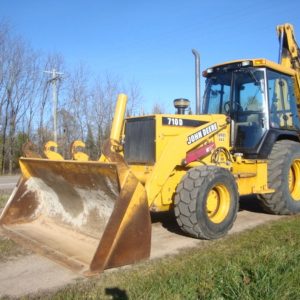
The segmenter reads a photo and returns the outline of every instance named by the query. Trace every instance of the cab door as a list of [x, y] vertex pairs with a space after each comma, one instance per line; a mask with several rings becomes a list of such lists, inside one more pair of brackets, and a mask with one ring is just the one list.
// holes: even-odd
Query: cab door
[[265, 69], [246, 68], [248, 69], [240, 69], [235, 71], [233, 75], [232, 103], [231, 108], [231, 116], [234, 121], [232, 140], [233, 145], [236, 152], [249, 153], [256, 153], [260, 143], [268, 128], [267, 102], [265, 82]]
[[270, 102], [269, 100], [270, 122], [270, 127], [275, 129], [286, 130], [299, 130], [299, 119], [296, 102], [295, 93], [294, 82], [292, 77], [283, 74], [275, 71], [267, 70], [268, 86], [269, 94]]

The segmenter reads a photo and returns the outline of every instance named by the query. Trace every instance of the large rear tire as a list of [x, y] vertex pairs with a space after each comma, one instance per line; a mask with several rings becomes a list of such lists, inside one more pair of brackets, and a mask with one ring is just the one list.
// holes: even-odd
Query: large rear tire
[[238, 207], [238, 192], [236, 183], [232, 174], [227, 170], [223, 168], [212, 166], [201, 166], [189, 170], [180, 183], [177, 188], [175, 198], [175, 204], [174, 209], [177, 222], [183, 231], [196, 238], [209, 239], [216, 239], [225, 235], [232, 227], [237, 215]]
[[275, 143], [269, 157], [268, 168], [268, 186], [276, 191], [271, 194], [263, 194], [259, 195], [261, 202], [261, 204], [265, 211], [275, 214], [295, 214], [300, 212], [300, 144], [296, 142], [287, 140], [282, 140]]

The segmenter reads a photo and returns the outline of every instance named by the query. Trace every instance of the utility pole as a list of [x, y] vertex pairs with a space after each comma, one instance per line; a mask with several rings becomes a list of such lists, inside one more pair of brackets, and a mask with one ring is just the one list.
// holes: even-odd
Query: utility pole
[[63, 75], [63, 73], [59, 72], [56, 71], [56, 69], [52, 69], [52, 71], [44, 71], [44, 73], [52, 74], [52, 78], [47, 82], [50, 82], [52, 85], [52, 92], [53, 98], [52, 96], [53, 102], [53, 134], [54, 140], [57, 144], [57, 104], [58, 100], [57, 85], [57, 80], [59, 80], [61, 79], [61, 75]]

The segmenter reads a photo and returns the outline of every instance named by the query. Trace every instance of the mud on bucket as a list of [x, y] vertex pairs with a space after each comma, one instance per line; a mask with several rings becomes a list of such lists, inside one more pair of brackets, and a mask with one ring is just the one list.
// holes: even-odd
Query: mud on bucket
[[44, 159], [22, 158], [20, 162], [23, 175], [4, 209], [0, 219], [0, 224], [8, 236], [28, 247], [76, 271], [83, 272], [87, 274], [101, 271], [107, 268], [130, 264], [150, 256], [151, 225], [145, 190], [136, 178], [129, 172], [123, 186], [120, 191], [118, 168], [115, 163], [86, 162], [70, 161], [53, 161]]

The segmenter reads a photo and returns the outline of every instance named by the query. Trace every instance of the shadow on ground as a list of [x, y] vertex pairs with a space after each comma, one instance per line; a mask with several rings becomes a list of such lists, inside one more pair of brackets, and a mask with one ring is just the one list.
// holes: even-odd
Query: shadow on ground
[[260, 204], [260, 200], [254, 195], [250, 195], [252, 196], [244, 196], [240, 197], [240, 211], [247, 211], [257, 213], [266, 213], [263, 209]]
[[115, 288], [106, 288], [105, 290], [105, 294], [112, 297], [109, 299], [118, 300], [125, 300], [129, 299], [127, 294], [125, 290], [120, 289], [117, 287], [113, 287]]
[[[168, 212], [151, 212], [151, 218], [152, 224], [161, 223], [162, 227], [166, 229], [170, 232], [178, 234], [184, 236], [189, 236], [183, 232], [177, 224], [173, 209], [172, 209]], [[239, 206], [239, 211], [248, 211], [254, 213], [261, 213], [265, 214], [265, 213], [260, 204], [260, 200], [254, 195], [250, 195], [252, 196], [244, 196], [240, 197]]]

